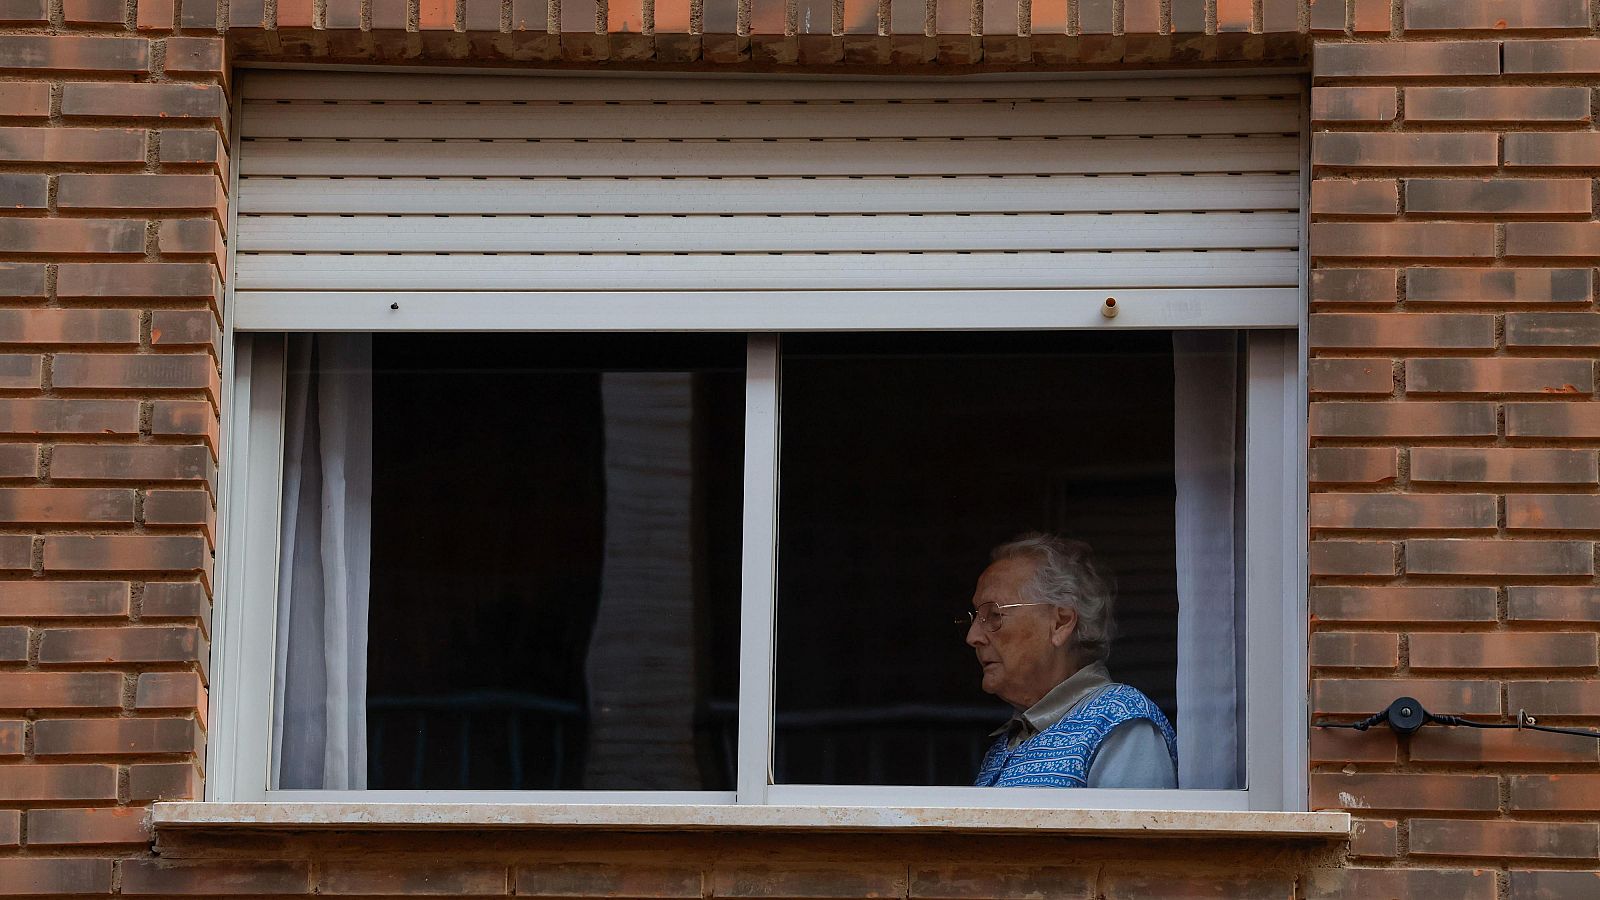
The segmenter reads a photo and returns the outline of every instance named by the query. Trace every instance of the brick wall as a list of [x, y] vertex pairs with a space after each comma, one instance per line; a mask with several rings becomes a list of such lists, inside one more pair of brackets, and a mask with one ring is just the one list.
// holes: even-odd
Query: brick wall
[[723, 6], [684, 0], [537, 7], [525, 1], [237, 0], [0, 0], [0, 801], [0, 895], [415, 893], [593, 896], [1133, 896], [1558, 898], [1600, 891], [1600, 779], [1596, 743], [1548, 735], [1432, 729], [1402, 743], [1385, 733], [1312, 733], [1312, 808], [1350, 808], [1359, 818], [1346, 861], [1285, 844], [912, 839], [596, 838], [275, 838], [238, 834], [165, 841], [156, 857], [143, 808], [153, 799], [200, 797], [218, 441], [220, 289], [227, 164], [225, 49], [252, 58], [766, 68], [793, 64], [885, 72], [1256, 63], [1311, 57], [1314, 77], [1311, 369], [1311, 695], [1315, 717], [1350, 721], [1410, 692], [1434, 710], [1501, 722], [1523, 707], [1552, 723], [1600, 724], [1594, 536], [1600, 532], [1600, 408], [1593, 403], [1600, 327], [1592, 282], [1600, 241], [1593, 200], [1600, 147], [1592, 116], [1600, 63], [1595, 11], [1586, 0], [1048, 0], [939, 16], [897, 3], [840, 3], [826, 33], [803, 34], [766, 0]]

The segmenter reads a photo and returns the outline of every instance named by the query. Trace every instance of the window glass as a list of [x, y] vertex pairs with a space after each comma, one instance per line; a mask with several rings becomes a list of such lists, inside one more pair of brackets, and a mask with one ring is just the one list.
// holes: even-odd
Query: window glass
[[742, 335], [289, 335], [273, 767], [276, 788], [399, 789], [732, 789], [736, 717], [745, 349]]
[[[1236, 333], [1115, 332], [791, 335], [783, 338], [774, 769], [777, 783], [899, 785], [1050, 784], [1054, 782], [976, 781], [993, 746], [1032, 737], [996, 731], [1021, 710], [1051, 715], [1044, 690], [1095, 658], [1088, 650], [1060, 660], [1089, 629], [1078, 627], [1064, 647], [1013, 645], [992, 672], [998, 638], [1024, 636], [1023, 621], [1034, 615], [1047, 636], [1053, 607], [1022, 606], [999, 613], [1005, 634], [974, 638], [968, 613], [993, 548], [1031, 532], [1081, 541], [1113, 590], [1116, 636], [1104, 661], [1110, 683], [1132, 686], [1172, 727], [1170, 734], [1146, 717], [1160, 763], [1187, 787], [1241, 787], [1243, 594], [1235, 584], [1239, 426]], [[1116, 780], [1103, 768], [1086, 786], [1160, 786]], [[1030, 579], [1011, 602], [1037, 601]]]

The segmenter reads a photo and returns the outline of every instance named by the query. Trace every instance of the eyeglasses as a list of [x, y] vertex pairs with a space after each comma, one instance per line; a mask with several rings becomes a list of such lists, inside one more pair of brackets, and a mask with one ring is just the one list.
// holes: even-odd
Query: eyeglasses
[[997, 604], [991, 601], [983, 603], [953, 620], [953, 624], [969, 629], [974, 621], [980, 622], [987, 632], [993, 633], [1000, 629], [1003, 617], [1001, 610], [1020, 607], [1050, 605], [1043, 602], [1032, 602], [1005, 604]]

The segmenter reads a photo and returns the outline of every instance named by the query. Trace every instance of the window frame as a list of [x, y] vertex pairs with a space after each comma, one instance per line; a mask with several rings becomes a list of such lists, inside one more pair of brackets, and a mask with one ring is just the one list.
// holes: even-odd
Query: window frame
[[[1305, 378], [1307, 131], [1303, 91], [1299, 289], [1208, 292], [1205, 306], [1184, 290], [1116, 291], [1121, 311], [1115, 319], [1102, 316], [1103, 291], [878, 291], [606, 293], [522, 295], [513, 302], [490, 295], [353, 292], [337, 296], [257, 295], [241, 307], [229, 279], [224, 327], [224, 456], [220, 481], [211, 736], [207, 754], [207, 801], [605, 804], [1303, 811], [1308, 805], [1306, 602]], [[1245, 412], [1246, 787], [1236, 790], [1125, 790], [772, 784], [780, 365], [778, 332], [810, 330], [1119, 330], [1144, 329], [1231, 328], [1247, 332]], [[268, 790], [282, 438], [282, 358], [255, 334], [294, 331], [429, 331], [735, 331], [750, 332], [747, 356], [738, 761], [734, 791], [385, 791]], [[239, 153], [238, 103], [235, 95], [232, 159]], [[227, 264], [232, 272], [235, 249], [230, 241]]]

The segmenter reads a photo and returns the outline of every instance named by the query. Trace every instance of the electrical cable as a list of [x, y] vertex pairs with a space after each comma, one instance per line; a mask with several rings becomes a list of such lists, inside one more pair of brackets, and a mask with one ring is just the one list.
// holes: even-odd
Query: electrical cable
[[1355, 723], [1314, 722], [1312, 727], [1327, 728], [1345, 728], [1364, 731], [1385, 723], [1398, 734], [1410, 735], [1427, 724], [1484, 729], [1507, 729], [1528, 730], [1600, 739], [1600, 731], [1541, 725], [1534, 716], [1528, 715], [1525, 710], [1518, 710], [1517, 723], [1484, 723], [1472, 721], [1453, 715], [1436, 715], [1425, 710], [1415, 698], [1399, 697], [1384, 710]]

